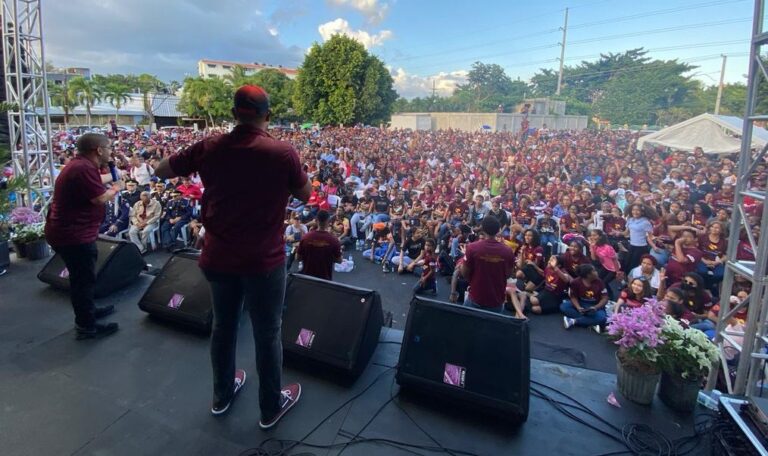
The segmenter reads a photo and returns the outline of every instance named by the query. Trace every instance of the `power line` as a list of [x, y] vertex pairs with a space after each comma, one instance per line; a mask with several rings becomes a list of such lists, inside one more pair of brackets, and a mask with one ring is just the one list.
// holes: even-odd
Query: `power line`
[[573, 41], [569, 44], [575, 45], [607, 40], [630, 37], [650, 35], [651, 34], [664, 33], [695, 28], [717, 26], [752, 21], [751, 17], [746, 18], [730, 19], [705, 23], [701, 23], [654, 29], [644, 31], [609, 35]]
[[578, 24], [571, 26], [571, 29], [577, 29], [590, 27], [598, 25], [610, 24], [614, 23], [655, 16], [696, 9], [704, 8], [712, 6], [720, 6], [735, 3], [740, 3], [746, 0], [733, 0], [731, 1], [714, 1], [694, 4], [659, 10], [650, 11], [648, 12], [616, 17]]

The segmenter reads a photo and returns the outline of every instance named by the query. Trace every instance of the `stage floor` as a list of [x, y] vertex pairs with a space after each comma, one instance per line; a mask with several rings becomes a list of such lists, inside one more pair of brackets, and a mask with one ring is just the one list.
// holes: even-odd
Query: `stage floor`
[[[373, 383], [372, 388], [327, 420], [307, 441], [321, 444], [344, 443], [376, 415], [361, 436], [367, 438], [383, 438], [423, 445], [435, 445], [417, 426], [421, 426], [443, 446], [482, 455], [533, 454], [597, 455], [626, 449], [616, 442], [565, 417], [544, 400], [532, 397], [528, 422], [516, 428], [453, 410], [437, 409], [429, 401], [397, 396], [377, 414], [378, 409], [399, 392], [393, 378], [402, 332], [385, 329], [371, 365], [351, 387], [311, 373], [285, 368], [284, 381], [300, 381], [304, 387], [302, 400], [274, 431], [266, 433], [258, 430], [258, 398], [250, 324], [241, 326], [238, 356], [240, 366], [249, 372], [248, 382], [227, 416], [216, 418], [209, 415], [211, 382], [207, 339], [150, 319], [135, 304], [153, 278], [144, 274], [136, 284], [106, 299], [118, 308], [112, 320], [120, 323], [121, 331], [102, 341], [75, 342], [67, 295], [41, 284], [35, 277], [43, 263], [15, 262], [8, 274], [0, 279], [0, 452], [3, 456], [30, 455], [220, 455], [235, 456], [270, 437], [297, 440], [325, 419], [329, 413]], [[608, 404], [605, 398], [616, 388], [613, 374], [532, 359], [532, 380], [555, 387], [584, 403], [613, 424], [640, 423], [651, 425], [673, 439], [692, 434], [693, 416], [677, 416], [657, 400], [651, 407], [636, 406], [616, 393], [621, 409]], [[392, 455], [412, 453], [390, 447], [367, 443], [346, 447], [345, 455]], [[340, 450], [298, 448], [289, 454], [337, 455]], [[415, 454], [435, 454], [417, 449]]]

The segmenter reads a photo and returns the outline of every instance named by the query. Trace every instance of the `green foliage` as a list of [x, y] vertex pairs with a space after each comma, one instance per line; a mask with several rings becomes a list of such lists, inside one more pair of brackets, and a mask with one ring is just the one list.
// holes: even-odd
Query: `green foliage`
[[54, 106], [61, 107], [64, 113], [64, 125], [68, 124], [70, 112], [74, 110], [78, 105], [77, 99], [67, 85], [57, 85], [49, 81], [48, 91], [50, 99], [50, 103]]
[[115, 120], [116, 122], [118, 117], [120, 108], [124, 106], [129, 100], [130, 89], [128, 86], [117, 83], [110, 83], [103, 87], [103, 98], [115, 108]]
[[232, 120], [231, 108], [234, 91], [232, 85], [219, 78], [186, 78], [184, 82], [184, 90], [177, 108], [189, 116], [205, 119], [212, 124], [226, 120]]
[[102, 87], [93, 80], [88, 80], [82, 77], [76, 77], [69, 81], [68, 88], [71, 97], [77, 105], [82, 105], [86, 107], [87, 118], [86, 122], [89, 126], [91, 122], [91, 109], [94, 104], [100, 102], [103, 97], [103, 92]]
[[467, 83], [459, 86], [454, 93], [454, 98], [461, 104], [466, 103], [466, 110], [472, 112], [495, 112], [500, 104], [508, 108], [514, 106], [523, 100], [524, 95], [528, 88], [527, 84], [521, 81], [514, 81], [508, 76], [500, 65], [475, 62], [468, 74]]
[[291, 97], [292, 97], [295, 83], [283, 73], [276, 69], [264, 69], [247, 78], [247, 83], [255, 84], [261, 87], [269, 94], [270, 102], [270, 109], [272, 113], [272, 120], [289, 121], [295, 121], [297, 118], [293, 110]]
[[388, 120], [397, 95], [392, 87], [393, 83], [392, 77], [378, 58], [369, 54], [361, 43], [342, 35], [336, 35], [322, 45], [318, 44], [313, 45], [306, 57], [297, 77], [293, 96], [294, 108], [299, 114], [322, 124], [342, 124], [349, 125], [358, 123], [377, 124]]
[[[0, 241], [8, 240], [10, 236], [10, 225], [9, 220], [10, 214], [14, 206], [11, 201], [10, 195], [14, 192], [18, 191], [24, 188], [26, 180], [22, 177], [16, 177], [8, 180], [4, 186], [0, 186]], [[8, 149], [4, 148], [0, 150], [0, 167], [10, 159], [10, 154]]]

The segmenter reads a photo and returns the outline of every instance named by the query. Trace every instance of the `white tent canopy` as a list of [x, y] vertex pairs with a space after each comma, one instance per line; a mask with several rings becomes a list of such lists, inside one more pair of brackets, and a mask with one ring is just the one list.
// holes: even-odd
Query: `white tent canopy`
[[[714, 153], [723, 154], [740, 152], [743, 122], [741, 118], [732, 116], [712, 115], [706, 113], [642, 137], [638, 140], [637, 148], [642, 149], [645, 144], [665, 146], [676, 150], [692, 151], [696, 147], [702, 147], [705, 153]], [[755, 126], [752, 137], [752, 148], [762, 148], [768, 141], [768, 131]]]

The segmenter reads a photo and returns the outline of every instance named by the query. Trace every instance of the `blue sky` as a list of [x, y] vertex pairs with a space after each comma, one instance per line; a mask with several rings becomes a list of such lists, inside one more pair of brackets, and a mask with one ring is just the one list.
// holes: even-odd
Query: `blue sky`
[[567, 65], [597, 58], [600, 53], [617, 52], [644, 46], [653, 58], [678, 59], [699, 66], [689, 74], [709, 85], [718, 83], [722, 54], [728, 54], [726, 82], [744, 82], [753, 4], [752, 0], [648, 0], [641, 2], [618, 0], [550, 0], [535, 2], [492, 0], [469, 2], [426, 0], [294, 0], [272, 1], [221, 0], [215, 3], [207, 0], [70, 0], [66, 2], [43, 0], [47, 58], [57, 65], [89, 66], [96, 72], [150, 72], [168, 81], [196, 74], [196, 61], [201, 58], [268, 63], [297, 66], [312, 43], [324, 41], [334, 33], [344, 33], [359, 40], [390, 67], [399, 93], [408, 97], [429, 95], [433, 84], [445, 95], [462, 80], [474, 60], [502, 65], [511, 77], [527, 80], [541, 67], [557, 68], [565, 7], [569, 7], [569, 23], [565, 61]]

